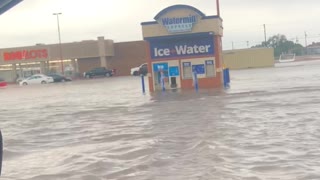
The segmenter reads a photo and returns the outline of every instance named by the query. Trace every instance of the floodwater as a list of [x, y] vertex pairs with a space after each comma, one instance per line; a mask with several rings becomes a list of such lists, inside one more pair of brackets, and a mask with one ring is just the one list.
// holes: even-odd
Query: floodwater
[[308, 61], [281, 64], [271, 68], [231, 71], [231, 89], [201, 90], [198, 94], [193, 91], [155, 93], [142, 95], [139, 77], [115, 77], [71, 82], [71, 83], [21, 87], [13, 86], [0, 90], [0, 124], [4, 137], [4, 156], [3, 179], [22, 180], [131, 180], [277, 180], [320, 180], [320, 61]]

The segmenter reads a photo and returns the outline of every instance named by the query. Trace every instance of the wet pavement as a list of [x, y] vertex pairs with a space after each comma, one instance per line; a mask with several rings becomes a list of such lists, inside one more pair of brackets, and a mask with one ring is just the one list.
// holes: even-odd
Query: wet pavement
[[0, 124], [5, 140], [5, 153], [2, 179], [23, 180], [55, 180], [59, 179], [76, 180], [98, 180], [102, 179], [115, 180], [205, 180], [209, 179], [222, 180], [303, 180], [320, 179], [320, 70], [320, 61], [309, 61], [278, 64], [273, 68], [254, 69], [231, 71], [231, 89], [201, 90], [198, 94], [193, 91], [155, 93], [142, 95], [139, 77], [119, 77], [77, 81], [67, 83], [20, 87], [12, 86], [0, 90]]

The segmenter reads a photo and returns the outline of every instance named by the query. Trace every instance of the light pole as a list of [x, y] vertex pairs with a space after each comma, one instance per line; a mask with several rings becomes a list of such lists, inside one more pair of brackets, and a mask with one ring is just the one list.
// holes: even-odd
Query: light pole
[[267, 25], [263, 24], [264, 30], [264, 35], [265, 43], [265, 47], [267, 47], [267, 37], [266, 32], [267, 34], [266, 30], [266, 26]]
[[57, 18], [58, 33], [59, 41], [59, 49], [61, 64], [61, 69], [63, 75], [64, 73], [64, 67], [62, 53], [61, 37], [60, 30], [59, 15], [62, 15], [62, 13], [53, 13], [53, 16], [54, 14]]
[[307, 38], [308, 36], [306, 30], [304, 34], [305, 34], [305, 45], [306, 53], [308, 56], [308, 45]]

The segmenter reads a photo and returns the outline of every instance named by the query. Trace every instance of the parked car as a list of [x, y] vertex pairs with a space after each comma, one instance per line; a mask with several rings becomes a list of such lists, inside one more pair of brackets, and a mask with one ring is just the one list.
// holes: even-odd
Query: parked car
[[62, 76], [64, 75], [57, 74], [53, 73], [55, 74], [48, 74], [48, 76], [53, 78], [54, 82], [61, 82], [72, 81], [72, 79], [68, 77]]
[[6, 87], [7, 85], [7, 83], [4, 79], [0, 78], [0, 87]]
[[99, 68], [95, 68], [87, 72], [84, 72], [83, 76], [86, 78], [92, 78], [98, 76], [102, 76], [111, 77], [113, 74], [113, 70], [107, 69], [104, 67], [97, 67]]
[[131, 68], [131, 70], [130, 74], [134, 76], [138, 76], [138, 75], [142, 74], [146, 75], [148, 72], [147, 67], [147, 63], [145, 63], [141, 64], [141, 65], [137, 67]]
[[51, 77], [41, 74], [37, 74], [30, 76], [30, 77], [23, 80], [18, 84], [23, 85], [39, 84], [43, 84], [52, 83], [54, 82], [54, 79]]
[[28, 78], [32, 76], [33, 75], [28, 75], [30, 76], [18, 77], [16, 80], [16, 82], [19, 83], [23, 80]]
[[145, 75], [143, 76], [147, 75], [148, 71], [148, 67], [147, 64], [142, 65], [139, 69], [139, 74], [141, 75]]

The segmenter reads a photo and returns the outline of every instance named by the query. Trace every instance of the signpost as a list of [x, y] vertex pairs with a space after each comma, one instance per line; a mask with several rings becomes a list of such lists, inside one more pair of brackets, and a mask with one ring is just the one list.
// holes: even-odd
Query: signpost
[[142, 73], [141, 75], [142, 89], [143, 94], [145, 94], [145, 86], [144, 75]]

